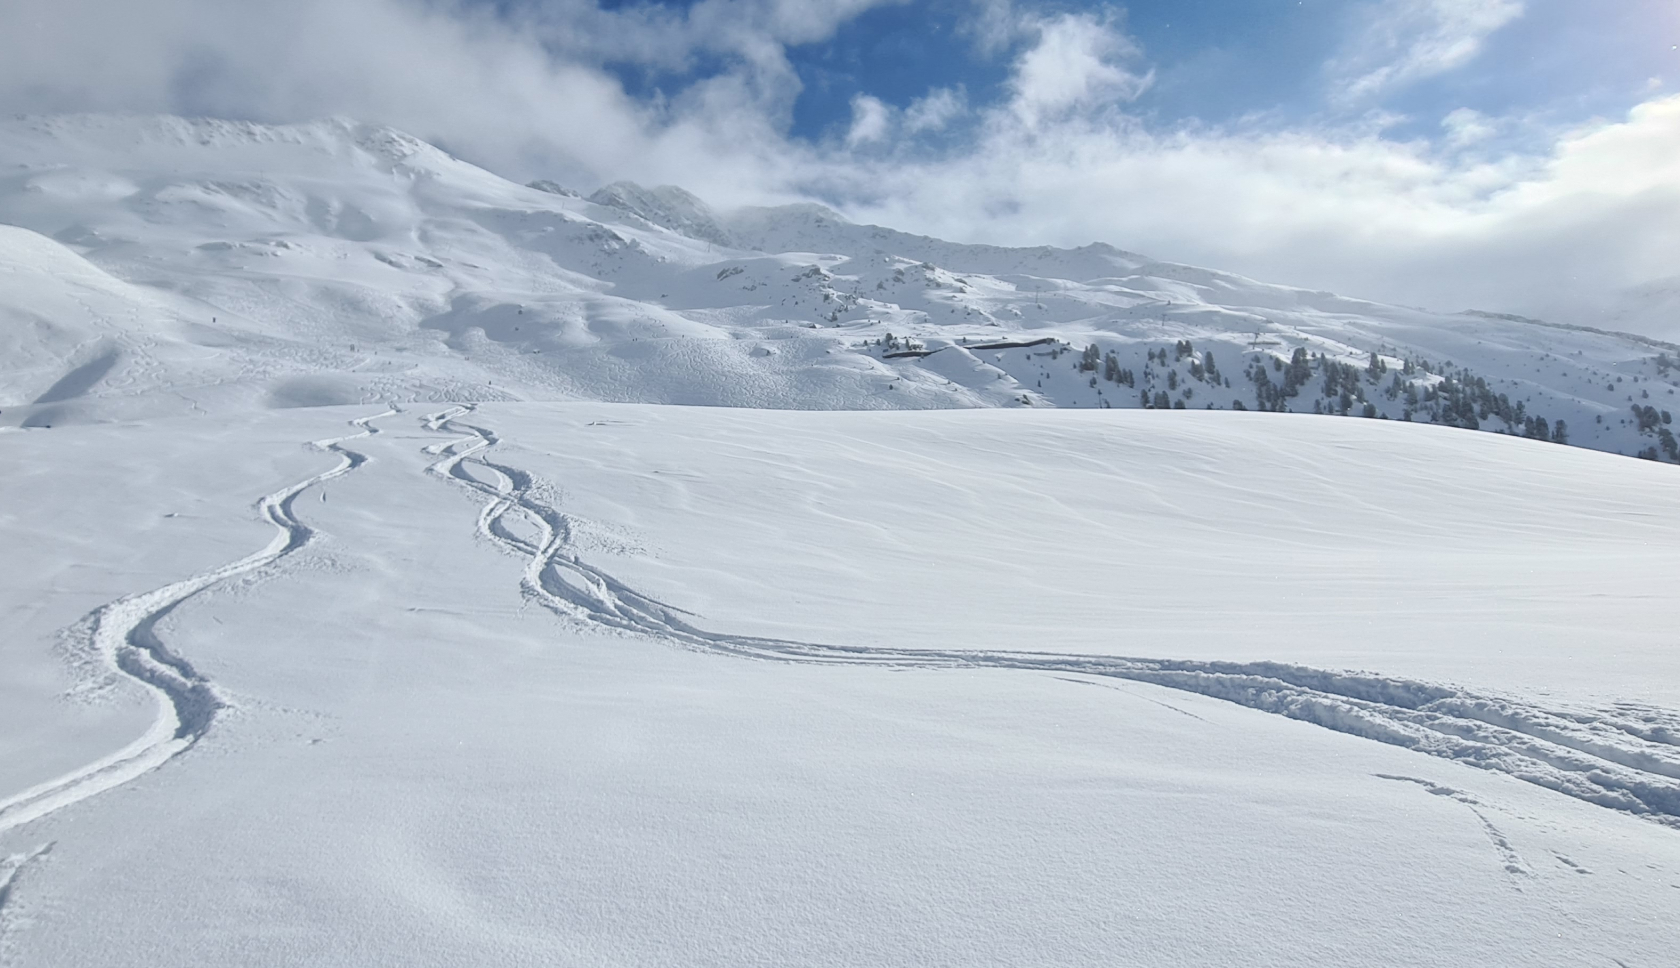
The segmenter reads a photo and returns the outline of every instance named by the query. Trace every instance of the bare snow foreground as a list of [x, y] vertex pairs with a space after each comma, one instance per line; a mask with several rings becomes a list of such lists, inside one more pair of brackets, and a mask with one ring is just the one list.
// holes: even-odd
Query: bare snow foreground
[[814, 413], [552, 403], [299, 409], [0, 434], [0, 532], [5, 538], [0, 698], [0, 963], [22, 965], [305, 964], [970, 965], [1664, 965], [1680, 942], [1680, 654], [1674, 647], [1673, 576], [1680, 573], [1680, 499], [1672, 467], [1532, 441], [1390, 422], [1185, 411]]

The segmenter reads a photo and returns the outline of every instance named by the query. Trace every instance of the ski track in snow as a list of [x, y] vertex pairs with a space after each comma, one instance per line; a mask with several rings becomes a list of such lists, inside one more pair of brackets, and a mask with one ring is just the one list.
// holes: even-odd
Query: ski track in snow
[[15, 854], [0, 859], [0, 963], [5, 962], [5, 951], [4, 946], [7, 940], [5, 933], [9, 926], [8, 921], [9, 907], [13, 893], [25, 869], [33, 862], [51, 852], [54, 843], [48, 842], [27, 853]]
[[[524, 595], [564, 617], [618, 630], [650, 635], [698, 650], [786, 662], [862, 664], [920, 668], [998, 668], [1134, 680], [1222, 700], [1510, 776], [1600, 806], [1625, 811], [1680, 830], [1680, 714], [1655, 707], [1620, 704], [1609, 710], [1549, 709], [1518, 698], [1479, 694], [1449, 685], [1351, 672], [1335, 672], [1276, 662], [1218, 662], [1030, 652], [884, 649], [829, 645], [710, 632], [689, 623], [677, 609], [638, 592], [581, 558], [571, 546], [571, 518], [542, 501], [532, 475], [485, 456], [500, 441], [493, 430], [463, 421], [476, 408], [463, 404], [425, 417], [427, 430], [467, 435], [426, 449], [438, 458], [426, 472], [489, 498], [478, 518], [478, 532], [526, 562], [521, 582]], [[1507, 865], [1527, 869], [1518, 859]]]
[[400, 412], [395, 409], [350, 421], [360, 431], [347, 436], [316, 441], [311, 446], [340, 456], [338, 465], [261, 498], [256, 507], [277, 532], [265, 548], [244, 558], [151, 591], [122, 598], [96, 609], [73, 628], [73, 633], [87, 644], [110, 670], [135, 682], [154, 696], [158, 714], [145, 734], [123, 748], [71, 772], [0, 801], [0, 834], [141, 776], [190, 748], [206, 731], [225, 702], [211, 682], [158, 638], [155, 626], [183, 602], [213, 586], [271, 564], [305, 546], [316, 532], [297, 518], [291, 505], [304, 490], [355, 470], [369, 458], [341, 445], [379, 432], [370, 422]]

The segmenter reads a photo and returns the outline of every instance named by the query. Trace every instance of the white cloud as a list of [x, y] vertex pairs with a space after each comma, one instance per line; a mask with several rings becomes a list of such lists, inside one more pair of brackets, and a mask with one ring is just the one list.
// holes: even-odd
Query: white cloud
[[1349, 104], [1425, 78], [1445, 73], [1467, 64], [1479, 54], [1487, 37], [1521, 16], [1525, 10], [1524, 0], [1381, 0], [1369, 8], [1364, 29], [1347, 50], [1330, 63], [1334, 98]]
[[904, 111], [904, 126], [906, 131], [913, 134], [918, 132], [943, 129], [954, 120], [968, 111], [965, 91], [959, 86], [955, 88], [932, 88], [924, 97], [914, 100]]
[[905, 108], [899, 109], [874, 96], [860, 93], [853, 96], [850, 102], [852, 118], [844, 140], [845, 146], [850, 149], [887, 145], [901, 149], [893, 155], [902, 155], [906, 146], [898, 136], [913, 137], [922, 133], [942, 129], [967, 111], [966, 94], [959, 88], [937, 88], [914, 100]]
[[1128, 69], [1124, 62], [1136, 60], [1142, 54], [1136, 44], [1108, 20], [1085, 14], [1065, 14], [1036, 22], [1037, 41], [1018, 57], [1012, 82], [1014, 93], [1013, 111], [1029, 125], [1072, 109], [1105, 103], [1133, 101], [1153, 83], [1153, 70], [1140, 75]]
[[1017, 10], [1012, 0], [971, 0], [973, 15], [959, 22], [958, 30], [973, 40], [978, 50], [983, 54], [995, 54], [1006, 49], [1032, 30], [1032, 22]]
[[[1626, 119], [1560, 132], [1540, 154], [1459, 161], [1420, 142], [1395, 142], [1374, 134], [1331, 135], [1325, 132], [1197, 130], [1155, 135], [1132, 125], [1072, 120], [1049, 129], [995, 124], [986, 140], [965, 156], [922, 165], [871, 169], [865, 177], [871, 201], [860, 214], [923, 232], [990, 242], [1079, 244], [1099, 239], [1164, 258], [1228, 269], [1264, 279], [1408, 304], [1447, 308], [1487, 308], [1590, 324], [1610, 322], [1625, 293], [1676, 274], [1674, 252], [1680, 252], [1680, 95], [1639, 105]], [[1649, 314], [1616, 316], [1619, 325], [1674, 332], [1680, 322]]]
[[1454, 147], [1466, 146], [1489, 139], [1497, 132], [1497, 128], [1485, 114], [1469, 108], [1460, 108], [1451, 112], [1442, 119], [1442, 126], [1447, 135], [1447, 142]]
[[880, 142], [887, 136], [891, 120], [890, 109], [884, 102], [872, 96], [860, 94], [853, 97], [851, 103], [853, 114], [852, 124], [846, 138], [847, 146], [853, 147]]

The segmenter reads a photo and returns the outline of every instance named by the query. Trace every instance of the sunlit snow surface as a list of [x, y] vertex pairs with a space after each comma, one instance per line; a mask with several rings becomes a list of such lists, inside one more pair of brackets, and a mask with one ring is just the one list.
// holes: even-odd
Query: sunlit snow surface
[[[1680, 567], [1680, 500], [1670, 467], [1492, 435], [1325, 417], [1157, 412], [797, 413], [592, 404], [490, 404], [392, 413], [338, 446], [369, 459], [287, 505], [310, 539], [271, 564], [208, 586], [157, 622], [157, 640], [201, 675], [224, 704], [195, 746], [137, 780], [4, 830], [14, 876], [4, 909], [6, 957], [19, 964], [297, 963], [980, 964], [1664, 963], [1674, 945], [1680, 830], [1674, 829], [1676, 668], [1668, 587]], [[6, 434], [7, 557], [6, 789], [43, 784], [135, 740], [163, 709], [63, 629], [110, 600], [206, 573], [264, 548], [276, 532], [252, 502], [344, 463], [309, 442], [350, 436], [378, 410], [337, 407]], [[1437, 690], [1429, 732], [1463, 743], [1407, 745], [1251, 701], [1266, 691], [1405, 726], [1406, 690]], [[1280, 677], [1218, 699], [1205, 686], [1214, 673]], [[1202, 676], [1152, 684], [1142, 660], [1169, 660]], [[1312, 670], [1366, 670], [1363, 697]], [[1597, 803], [1557, 776], [1597, 775]]]
[[[1667, 965], [1680, 945], [1680, 671], [1673, 580], [1680, 572], [1680, 479], [1669, 452], [1680, 353], [1665, 344], [1508, 318], [1433, 313], [1278, 287], [1099, 246], [1073, 250], [968, 247], [850, 223], [813, 206], [719, 214], [677, 189], [613, 185], [593, 197], [514, 185], [400, 133], [341, 122], [286, 128], [174, 119], [75, 117], [0, 120], [0, 891], [0, 965]], [[1476, 415], [1483, 431], [1567, 433], [1574, 446], [1435, 425], [1426, 398], [1452, 380], [1525, 405], [1526, 422]], [[1330, 385], [1386, 420], [1302, 413], [1338, 403]], [[1312, 374], [1278, 393], [1297, 349]], [[1139, 409], [1147, 392], [1185, 409]]]

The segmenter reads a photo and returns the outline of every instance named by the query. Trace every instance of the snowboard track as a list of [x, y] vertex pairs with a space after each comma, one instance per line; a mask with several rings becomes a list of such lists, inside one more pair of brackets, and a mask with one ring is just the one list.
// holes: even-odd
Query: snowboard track
[[[476, 408], [463, 404], [424, 418], [427, 430], [467, 435], [426, 449], [439, 458], [426, 472], [489, 499], [479, 512], [478, 532], [526, 563], [521, 583], [525, 597], [570, 620], [655, 637], [692, 649], [783, 662], [861, 664], [908, 668], [995, 668], [1132, 680], [1221, 700], [1503, 774], [1591, 803], [1634, 814], [1680, 831], [1680, 713], [1656, 707], [1622, 703], [1608, 709], [1545, 708], [1522, 698], [1477, 693], [1450, 685], [1357, 672], [1337, 672], [1284, 663], [1175, 660], [1115, 656], [981, 650], [912, 650], [842, 646], [709, 632], [684, 619], [682, 611], [639, 592], [580, 558], [572, 543], [572, 519], [543, 500], [543, 487], [532, 475], [486, 456], [501, 441], [493, 430], [464, 421]], [[522, 522], [530, 537], [515, 531], [514, 521]]]
[[344, 446], [346, 442], [380, 433], [371, 422], [400, 412], [395, 409], [350, 421], [358, 433], [311, 442], [313, 448], [339, 456], [337, 465], [261, 498], [255, 506], [260, 515], [277, 533], [265, 548], [248, 556], [151, 591], [122, 598], [94, 610], [69, 630], [70, 637], [83, 649], [96, 655], [108, 671], [137, 683], [154, 698], [157, 715], [145, 734], [119, 751], [0, 801], [0, 834], [131, 780], [182, 754], [204, 736], [227, 703], [212, 682], [159, 638], [156, 626], [187, 600], [230, 580], [266, 568], [309, 544], [317, 532], [298, 518], [293, 505], [306, 490], [358, 469], [369, 457]]

